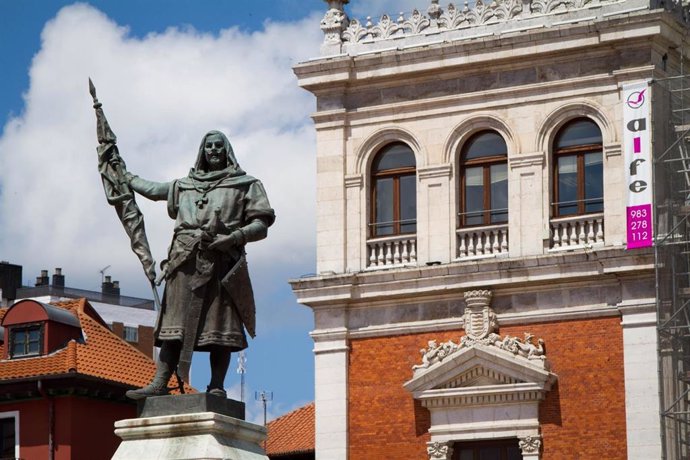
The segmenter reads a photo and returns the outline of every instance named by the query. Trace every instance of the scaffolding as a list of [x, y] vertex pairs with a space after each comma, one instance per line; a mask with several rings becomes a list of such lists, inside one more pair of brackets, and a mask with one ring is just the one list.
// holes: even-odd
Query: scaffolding
[[654, 205], [657, 318], [662, 450], [664, 460], [690, 459], [690, 76], [682, 73], [682, 62], [680, 75], [656, 80], [652, 83], [654, 144]]

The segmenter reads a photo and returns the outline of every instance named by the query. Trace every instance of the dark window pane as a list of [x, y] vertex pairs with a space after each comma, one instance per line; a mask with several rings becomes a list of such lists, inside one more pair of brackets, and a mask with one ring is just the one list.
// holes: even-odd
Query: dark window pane
[[511, 439], [502, 439], [482, 441], [472, 441], [455, 443], [452, 459], [455, 460], [522, 460], [522, 455], [516, 438]]
[[462, 449], [460, 452], [459, 456], [459, 460], [474, 460], [474, 451], [471, 449]]
[[503, 223], [508, 221], [508, 189], [507, 164], [503, 163], [490, 166], [491, 188], [491, 223]]
[[474, 167], [465, 169], [465, 219], [466, 225], [479, 225], [483, 223], [484, 199], [483, 167]]
[[416, 232], [416, 175], [409, 175], [400, 177], [400, 215], [401, 222], [400, 229], [401, 233], [411, 233]]
[[602, 155], [599, 151], [594, 153], [589, 153], [584, 155], [585, 173], [585, 212], [599, 212], [603, 211], [603, 166]]
[[497, 132], [487, 131], [474, 136], [470, 139], [464, 147], [464, 152], [463, 159], [467, 160], [484, 157], [488, 157], [507, 154], [507, 149], [505, 141]]
[[396, 143], [385, 147], [377, 156], [372, 167], [372, 172], [375, 173], [387, 170], [410, 167], [414, 168], [416, 165], [414, 154], [406, 144]]
[[23, 329], [19, 330], [12, 330], [12, 356], [21, 356], [26, 354], [26, 343], [28, 338], [26, 330]]
[[507, 450], [507, 460], [522, 460], [523, 458], [521, 450], [517, 445], [513, 445], [515, 446], [509, 446]]
[[602, 144], [601, 132], [598, 126], [592, 121], [588, 119], [579, 119], [566, 125], [559, 133], [554, 148], [559, 149], [581, 145]]
[[29, 354], [38, 354], [40, 351], [39, 345], [39, 341], [31, 341], [28, 343], [27, 352]]
[[393, 215], [394, 217], [394, 209], [393, 178], [376, 179], [376, 209], [374, 235], [378, 236], [389, 235], [393, 234], [394, 230]]
[[558, 209], [559, 215], [570, 215], [578, 213], [577, 190], [577, 156], [564, 156], [558, 157], [557, 163], [558, 177]]
[[12, 348], [12, 356], [21, 356], [26, 354], [25, 351], [25, 346], [24, 342], [17, 342], [15, 341]]
[[6, 418], [0, 419], [0, 428], [1, 432], [0, 437], [0, 458], [15, 458], [15, 419], [13, 418]]
[[490, 446], [486, 447], [479, 448], [479, 460], [501, 460], [501, 448], [494, 446]]

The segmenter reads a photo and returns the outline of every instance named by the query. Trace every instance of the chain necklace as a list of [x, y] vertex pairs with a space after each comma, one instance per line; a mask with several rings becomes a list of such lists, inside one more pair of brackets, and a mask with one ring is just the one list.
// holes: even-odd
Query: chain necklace
[[202, 195], [195, 202], [198, 209], [202, 209], [208, 202], [207, 194], [215, 189], [226, 177], [222, 177], [208, 186], [204, 186], [203, 183], [200, 187], [197, 187], [197, 181], [192, 177], [192, 185], [195, 190]]

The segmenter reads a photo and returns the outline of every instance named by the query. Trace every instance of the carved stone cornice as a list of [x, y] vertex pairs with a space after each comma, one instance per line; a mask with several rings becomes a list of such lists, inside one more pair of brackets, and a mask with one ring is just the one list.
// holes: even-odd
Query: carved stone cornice
[[[582, 15], [576, 16], [581, 10], [609, 8], [608, 14], [625, 13], [625, 1], [605, 0], [478, 0], [472, 4], [452, 2], [443, 7], [439, 4], [439, 0], [432, 0], [425, 14], [416, 9], [407, 15], [401, 13], [397, 17], [385, 13], [377, 19], [367, 18], [363, 21], [356, 19], [345, 21], [340, 20], [338, 14], [334, 13], [335, 18], [325, 22], [333, 23], [332, 30], [341, 30], [339, 40], [346, 44], [370, 43], [383, 40], [417, 36], [512, 21], [531, 21], [530, 25], [519, 24], [524, 28], [537, 28], [551, 26], [551, 21], [544, 20], [544, 16], [573, 12], [574, 18], [582, 20]], [[687, 23], [687, 7], [678, 2], [667, 2], [663, 5], [683, 22]], [[331, 7], [330, 11], [341, 11], [343, 1], [327, 1], [331, 4], [336, 4], [335, 8]]]

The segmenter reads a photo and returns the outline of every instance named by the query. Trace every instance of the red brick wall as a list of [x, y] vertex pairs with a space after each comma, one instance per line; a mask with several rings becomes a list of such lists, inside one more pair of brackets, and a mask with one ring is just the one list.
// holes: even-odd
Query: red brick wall
[[[605, 458], [609, 460], [626, 459], [626, 437], [622, 334], [619, 317], [505, 327], [499, 333], [520, 337], [528, 331], [545, 340], [552, 371], [558, 375], [558, 382], [540, 405], [540, 414], [544, 460]], [[419, 350], [431, 339], [457, 341], [462, 332], [456, 331], [354, 340], [350, 342], [348, 386], [349, 396], [349, 460], [368, 460], [372, 458], [419, 459], [427, 458], [425, 444], [428, 440], [429, 412], [415, 403], [411, 395], [401, 385], [412, 377], [411, 365], [421, 362]]]
[[[136, 348], [147, 356], [153, 359], [154, 335], [154, 329], [153, 327], [138, 325], [138, 342], [126, 342], [128, 343]], [[124, 338], [124, 324], [120, 322], [113, 322], [111, 327], [114, 334], [121, 338]]]
[[348, 404], [349, 460], [391, 459], [402, 460], [427, 458], [426, 443], [429, 439], [428, 430], [430, 422], [429, 411], [415, 402], [410, 394], [401, 385], [412, 377], [412, 365], [421, 362], [420, 349], [426, 346], [428, 340], [436, 339], [440, 341], [457, 340], [458, 332], [437, 333], [354, 340], [350, 342], [348, 385], [349, 399]]

